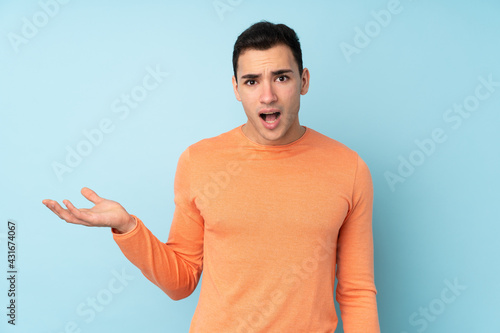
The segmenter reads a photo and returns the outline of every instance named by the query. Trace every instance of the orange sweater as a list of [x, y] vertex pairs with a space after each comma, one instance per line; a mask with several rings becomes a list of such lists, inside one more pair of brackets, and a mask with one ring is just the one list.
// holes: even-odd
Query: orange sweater
[[189, 296], [196, 287], [203, 269], [200, 296], [189, 332], [229, 333], [248, 332], [334, 332], [338, 321], [333, 299], [335, 274], [338, 280], [336, 297], [340, 307], [345, 333], [379, 332], [373, 262], [372, 213], [373, 190], [369, 169], [356, 153], [340, 143], [308, 128], [301, 138], [287, 145], [265, 146], [250, 141], [243, 133], [240, 126], [217, 137], [203, 140], [186, 149], [179, 159], [174, 186], [176, 209], [167, 243], [160, 242], [138, 218], [136, 228], [125, 234], [113, 234], [114, 239], [127, 258], [140, 269], [145, 276], [175, 300]]

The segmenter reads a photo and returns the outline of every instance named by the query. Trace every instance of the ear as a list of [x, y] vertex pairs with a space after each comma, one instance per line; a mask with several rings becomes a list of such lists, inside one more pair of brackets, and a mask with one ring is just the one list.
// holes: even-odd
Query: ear
[[234, 75], [232, 77], [232, 83], [235, 96], [237, 100], [241, 102], [241, 98], [238, 91], [238, 82], [237, 84], [236, 79]]
[[301, 95], [305, 95], [308, 92], [310, 79], [310, 74], [308, 69], [304, 67], [301, 79], [301, 92], [300, 90]]

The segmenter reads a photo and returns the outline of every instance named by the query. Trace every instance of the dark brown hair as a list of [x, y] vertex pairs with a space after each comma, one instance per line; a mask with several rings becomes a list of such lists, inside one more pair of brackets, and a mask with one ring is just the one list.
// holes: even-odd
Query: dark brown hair
[[237, 74], [238, 60], [241, 53], [248, 49], [265, 50], [269, 49], [279, 44], [282, 44], [290, 47], [292, 53], [297, 63], [299, 70], [299, 75], [302, 76], [303, 67], [302, 58], [302, 54], [299, 39], [294, 30], [283, 24], [274, 24], [267, 21], [262, 21], [252, 25], [239, 35], [235, 43], [232, 57], [234, 75], [237, 82]]

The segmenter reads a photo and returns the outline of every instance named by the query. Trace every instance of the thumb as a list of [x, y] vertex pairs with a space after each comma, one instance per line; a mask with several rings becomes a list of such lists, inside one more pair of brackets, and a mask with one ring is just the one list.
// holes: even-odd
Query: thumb
[[83, 188], [82, 188], [81, 192], [84, 197], [93, 203], [96, 204], [104, 200], [104, 199], [100, 197], [92, 190], [86, 187], [85, 187]]

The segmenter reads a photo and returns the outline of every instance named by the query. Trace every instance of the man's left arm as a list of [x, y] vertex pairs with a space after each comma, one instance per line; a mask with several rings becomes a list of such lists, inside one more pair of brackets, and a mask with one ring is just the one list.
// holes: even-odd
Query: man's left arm
[[380, 333], [376, 297], [376, 290], [374, 280], [374, 263], [372, 222], [373, 186], [370, 172], [365, 162], [357, 155], [357, 163], [349, 212], [340, 229], [337, 244], [337, 277], [338, 281], [336, 297], [340, 307], [344, 330], [347, 333], [355, 333], [359, 332], [370, 333]]

